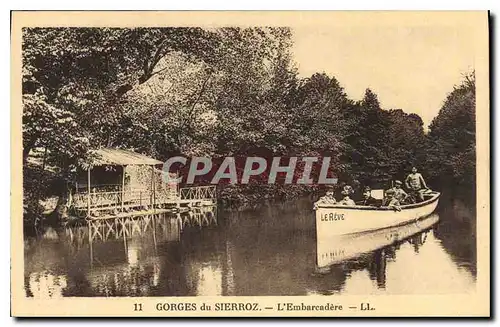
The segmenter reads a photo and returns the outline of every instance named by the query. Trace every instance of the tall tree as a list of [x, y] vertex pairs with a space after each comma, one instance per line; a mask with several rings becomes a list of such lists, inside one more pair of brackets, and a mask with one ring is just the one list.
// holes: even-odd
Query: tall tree
[[350, 146], [349, 150], [345, 154], [343, 160], [351, 164], [351, 175], [362, 182], [380, 186], [391, 178], [388, 168], [389, 161], [388, 145], [388, 130], [389, 126], [388, 113], [380, 108], [380, 104], [377, 96], [371, 89], [366, 89], [363, 99], [351, 106], [346, 114], [346, 123], [348, 127], [348, 134], [347, 141]]
[[399, 109], [387, 111], [387, 118], [389, 125], [387, 131], [387, 157], [388, 161], [387, 170], [388, 174], [394, 178], [403, 179], [413, 166], [417, 167], [421, 170], [425, 170], [425, 148], [426, 140], [424, 132], [422, 119], [417, 114], [408, 114]]
[[475, 109], [476, 102], [475, 95], [475, 74], [472, 72], [464, 76], [462, 83], [454, 88], [452, 92], [448, 95], [439, 113], [432, 122], [429, 127], [430, 131], [428, 137], [428, 169], [432, 178], [444, 185], [450, 183], [454, 185], [468, 186], [474, 189], [476, 174], [475, 164], [476, 160], [476, 141], [475, 132], [476, 128]]

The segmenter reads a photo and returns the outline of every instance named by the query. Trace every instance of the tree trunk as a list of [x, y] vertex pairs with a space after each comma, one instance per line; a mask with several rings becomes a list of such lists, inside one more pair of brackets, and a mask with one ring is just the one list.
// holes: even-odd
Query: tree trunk
[[69, 216], [68, 215], [68, 207], [67, 209], [68, 201], [68, 196], [66, 195], [61, 195], [58, 199], [56, 206], [53, 212], [47, 216], [47, 222], [50, 224], [59, 224], [64, 222], [68, 220]]

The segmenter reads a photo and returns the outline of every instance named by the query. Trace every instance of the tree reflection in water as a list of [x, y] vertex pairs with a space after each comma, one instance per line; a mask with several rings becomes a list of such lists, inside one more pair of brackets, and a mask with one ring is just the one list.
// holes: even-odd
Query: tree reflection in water
[[[27, 295], [37, 297], [72, 296], [180, 296], [213, 295], [255, 296], [265, 295], [352, 294], [395, 294], [469, 291], [474, 287], [475, 265], [475, 249], [471, 245], [472, 216], [467, 216], [469, 208], [458, 203], [443, 206], [439, 212], [440, 222], [432, 228], [411, 236], [408, 231], [394, 230], [389, 233], [354, 241], [318, 246], [310, 200], [304, 199], [290, 204], [267, 205], [243, 211], [219, 211], [209, 210], [165, 216], [110, 230], [105, 226], [98, 226], [91, 235], [87, 226], [73, 227], [46, 230], [46, 235], [36, 239], [27, 238], [25, 244], [25, 287]], [[317, 273], [316, 268], [318, 258], [332, 261], [327, 272]], [[389, 243], [376, 246], [381, 241]]]

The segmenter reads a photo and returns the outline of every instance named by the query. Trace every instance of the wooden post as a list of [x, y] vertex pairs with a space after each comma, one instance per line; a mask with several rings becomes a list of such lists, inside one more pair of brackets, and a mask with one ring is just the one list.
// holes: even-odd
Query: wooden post
[[153, 204], [153, 178], [154, 170], [154, 166], [151, 166], [152, 169], [151, 172], [150, 191], [150, 204], [148, 205], [152, 206]]
[[122, 166], [122, 182], [121, 199], [121, 211], [123, 211], [124, 203], [124, 195], [125, 177], [125, 172], [126, 166]]
[[154, 250], [155, 256], [157, 253], [157, 248], [156, 231], [156, 225], [155, 221], [156, 217], [153, 215], [150, 216], [150, 217], [152, 225], [153, 238], [154, 246]]
[[90, 266], [92, 269], [93, 265], [93, 250], [92, 246], [93, 238], [91, 234], [92, 233], [91, 226], [92, 221], [88, 221], [88, 226], [89, 240], [90, 258]]
[[128, 235], [128, 230], [126, 229], [125, 218], [123, 218], [121, 219], [122, 229], [124, 245], [124, 250], [126, 258], [128, 254], [127, 247], [127, 241], [125, 233], [126, 231]]
[[87, 197], [87, 217], [91, 216], [90, 215], [90, 207], [91, 203], [90, 199], [91, 193], [91, 188], [90, 184], [91, 176], [91, 170], [90, 165], [88, 169], [88, 173], [87, 175], [88, 179], [87, 192], [88, 192]]
[[176, 176], [176, 187], [175, 185], [176, 189], [176, 194], [180, 200], [181, 197], [180, 192], [180, 186], [178, 180], [179, 174], [177, 171]]
[[156, 200], [156, 185], [154, 173], [154, 164], [152, 167], [152, 181], [153, 197], [153, 211], [155, 210]]

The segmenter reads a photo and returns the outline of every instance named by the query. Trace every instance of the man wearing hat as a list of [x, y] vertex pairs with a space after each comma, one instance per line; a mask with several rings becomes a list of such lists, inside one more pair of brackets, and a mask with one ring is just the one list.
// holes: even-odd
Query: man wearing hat
[[363, 191], [363, 200], [362, 200], [356, 203], [359, 205], [370, 206], [377, 206], [377, 207], [382, 205], [382, 201], [374, 198], [371, 194], [371, 188], [368, 186], [366, 186]]
[[332, 186], [328, 186], [326, 190], [326, 194], [320, 198], [317, 202], [314, 203], [314, 209], [317, 209], [317, 205], [320, 204], [336, 204], [337, 201], [336, 200], [334, 196], [334, 189]]

